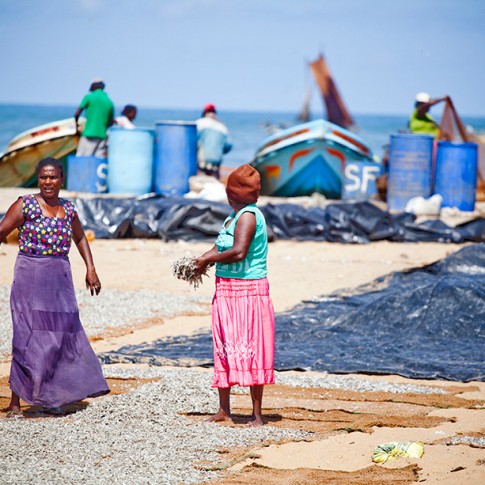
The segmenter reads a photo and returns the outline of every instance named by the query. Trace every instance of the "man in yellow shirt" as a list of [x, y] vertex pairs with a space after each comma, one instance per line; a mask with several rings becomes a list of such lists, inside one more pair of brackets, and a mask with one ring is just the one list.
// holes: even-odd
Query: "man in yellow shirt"
[[408, 127], [414, 133], [431, 135], [435, 137], [438, 136], [440, 130], [440, 126], [428, 112], [432, 106], [448, 99], [448, 95], [442, 98], [430, 99], [430, 95], [425, 92], [421, 92], [416, 95], [416, 98], [414, 110], [409, 120]]

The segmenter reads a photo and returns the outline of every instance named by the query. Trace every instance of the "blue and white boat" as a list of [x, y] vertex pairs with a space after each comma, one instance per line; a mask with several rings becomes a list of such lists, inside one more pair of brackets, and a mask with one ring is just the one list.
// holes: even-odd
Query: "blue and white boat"
[[[370, 148], [365, 141], [348, 129], [356, 125], [345, 105], [323, 56], [321, 55], [309, 65], [325, 106], [327, 120], [321, 119], [300, 124], [279, 132], [265, 139], [258, 147], [252, 165], [260, 172], [262, 185], [261, 195], [290, 197], [310, 195], [315, 192], [323, 194], [326, 198], [337, 199], [341, 197], [344, 171], [351, 162], [373, 162], [373, 156]], [[309, 98], [307, 97], [302, 114], [298, 117], [302, 121], [309, 121]], [[360, 169], [354, 165], [351, 170]]]
[[315, 192], [320, 193], [330, 199], [339, 199], [341, 196], [344, 167], [347, 162], [368, 162], [373, 160], [372, 151], [365, 141], [350, 131], [328, 121], [320, 119], [292, 127], [281, 131], [265, 139], [257, 148], [255, 157], [251, 164], [257, 169], [261, 176], [261, 195], [289, 197], [310, 195]]

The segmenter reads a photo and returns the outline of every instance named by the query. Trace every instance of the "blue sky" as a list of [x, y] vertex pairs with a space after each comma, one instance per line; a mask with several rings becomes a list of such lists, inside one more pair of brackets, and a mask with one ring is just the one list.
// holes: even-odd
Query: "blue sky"
[[[424, 90], [435, 96], [450, 95], [461, 115], [485, 115], [485, 0], [41, 0], [0, 0], [0, 102], [71, 105], [78, 105], [93, 78], [102, 77], [106, 83], [106, 90], [118, 106], [131, 102], [142, 107], [198, 109], [207, 102], [214, 102], [221, 110], [278, 111], [299, 111], [306, 88], [312, 80], [306, 63], [323, 52], [345, 101], [352, 113], [406, 114], [411, 110], [415, 94]], [[321, 111], [321, 99], [313, 88], [312, 109]]]

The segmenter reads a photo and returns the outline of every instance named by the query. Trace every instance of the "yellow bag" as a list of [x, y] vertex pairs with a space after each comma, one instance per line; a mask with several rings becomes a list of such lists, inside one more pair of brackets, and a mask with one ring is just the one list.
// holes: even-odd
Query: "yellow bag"
[[390, 442], [378, 446], [372, 453], [372, 461], [378, 463], [384, 463], [389, 460], [393, 460], [400, 456], [405, 456], [415, 458], [421, 458], [424, 453], [424, 446], [422, 442]]

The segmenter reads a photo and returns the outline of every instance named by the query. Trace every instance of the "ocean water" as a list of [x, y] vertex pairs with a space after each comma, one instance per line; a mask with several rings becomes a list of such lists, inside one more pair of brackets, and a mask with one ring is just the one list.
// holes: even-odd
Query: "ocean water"
[[[269, 128], [287, 127], [296, 124], [296, 113], [278, 112], [220, 111], [219, 116], [229, 129], [234, 149], [224, 157], [224, 165], [235, 166], [251, 161], [259, 144], [270, 134]], [[76, 106], [11, 105], [7, 104], [0, 104], [0, 153], [2, 153], [11, 139], [22, 132], [43, 124], [73, 116]], [[354, 115], [357, 125], [356, 133], [370, 146], [376, 156], [381, 157], [383, 153], [383, 148], [389, 141], [390, 134], [396, 133], [406, 128], [408, 115], [363, 115]], [[200, 116], [200, 110], [174, 110], [147, 108], [140, 107], [135, 123], [138, 127], [154, 128], [156, 122], [170, 120], [193, 121]], [[478, 132], [485, 132], [485, 117], [477, 117], [473, 118], [463, 117], [464, 123]]]

